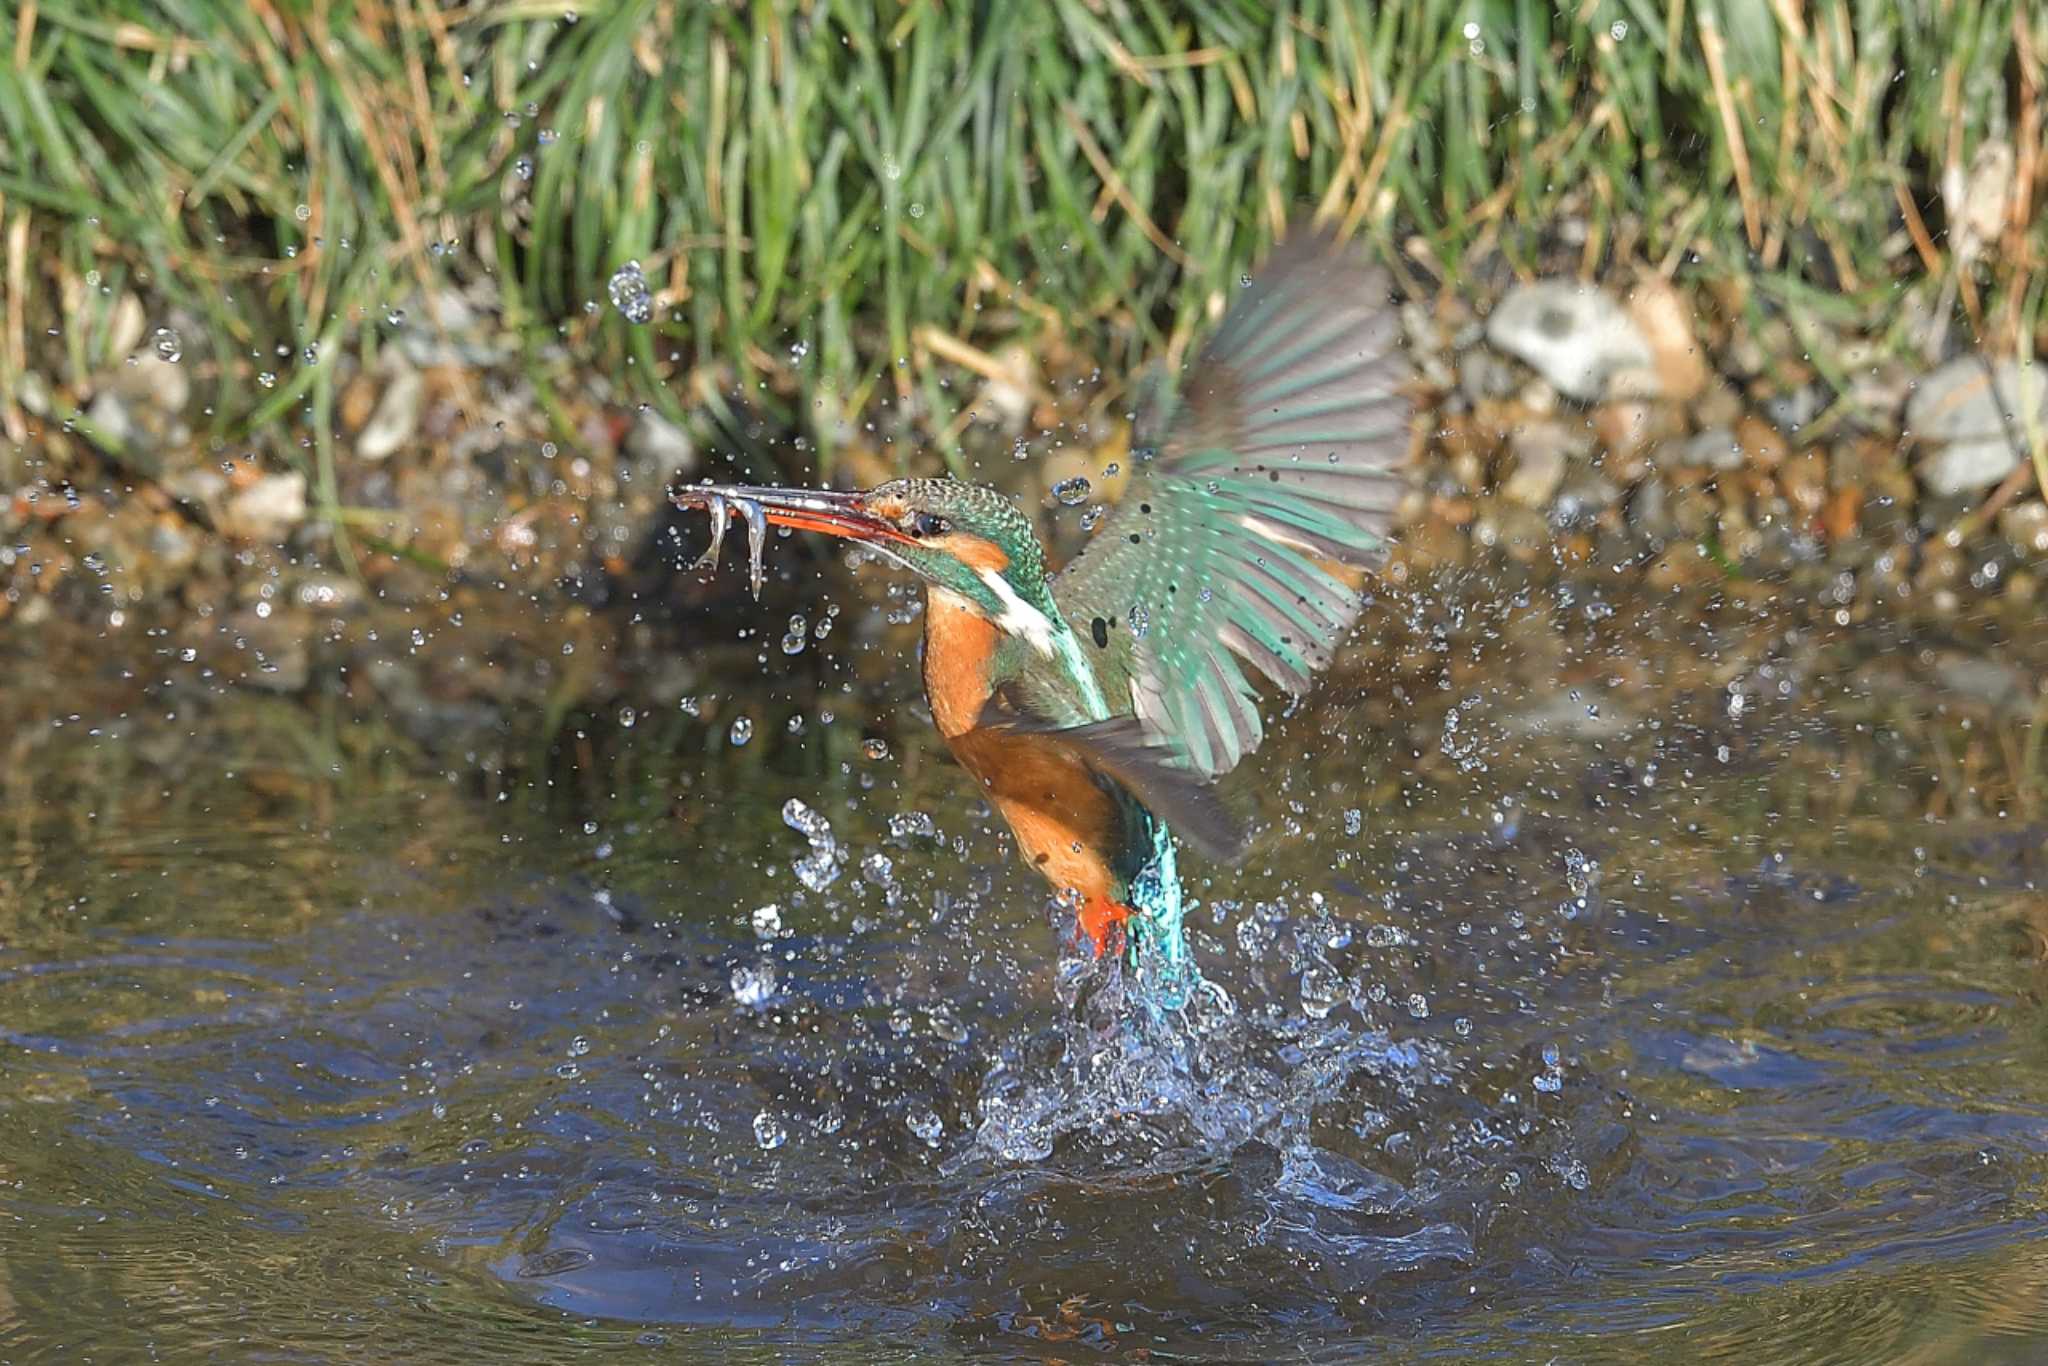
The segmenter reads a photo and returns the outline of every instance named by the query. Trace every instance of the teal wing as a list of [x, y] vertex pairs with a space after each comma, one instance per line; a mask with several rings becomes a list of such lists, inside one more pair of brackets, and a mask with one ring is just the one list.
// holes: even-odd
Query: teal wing
[[1262, 737], [1256, 678], [1298, 695], [1327, 663], [1361, 608], [1354, 570], [1377, 561], [1400, 493], [1411, 405], [1402, 387], [1409, 375], [1384, 277], [1323, 237], [1306, 237], [1277, 248], [1254, 282], [1243, 290], [1187, 377], [1155, 453], [1141, 464], [1116, 507], [1053, 585], [1054, 599], [1079, 637], [1114, 712], [1133, 712], [1153, 736], [1176, 745], [1186, 765], [1205, 777], [1228, 772]]

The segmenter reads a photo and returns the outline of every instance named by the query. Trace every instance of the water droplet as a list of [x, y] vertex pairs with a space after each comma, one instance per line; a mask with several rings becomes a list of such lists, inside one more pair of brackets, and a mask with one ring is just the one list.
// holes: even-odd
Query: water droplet
[[1630, 27], [1625, 20], [1616, 20], [1610, 27], [1610, 37], [1618, 43], [1626, 38]]
[[637, 325], [650, 322], [653, 315], [653, 304], [646, 279], [638, 262], [634, 260], [626, 263], [613, 274], [608, 283], [608, 294], [613, 305], [626, 320]]
[[515, 159], [514, 167], [515, 173], [521, 181], [531, 181], [534, 174], [535, 167], [532, 157], [525, 155], [521, 155]]
[[1303, 972], [1300, 984], [1300, 994], [1304, 1012], [1313, 1019], [1323, 1019], [1329, 1015], [1342, 996], [1342, 980], [1334, 970], [1324, 965], [1314, 965]]
[[773, 964], [765, 963], [743, 964], [733, 969], [729, 981], [734, 1000], [742, 1007], [757, 1008], [769, 1003], [777, 993], [777, 980]]
[[182, 357], [182, 340], [175, 330], [166, 327], [156, 329], [154, 333], [154, 350], [159, 359], [168, 363], [178, 363]]
[[773, 940], [781, 934], [782, 926], [780, 906], [772, 902], [758, 908], [751, 915], [751, 925], [756, 936], [765, 940]]
[[1426, 1019], [1429, 1015], [1430, 1011], [1427, 999], [1424, 995], [1417, 993], [1410, 996], [1408, 1000], [1408, 1011], [1412, 1018], [1419, 1019]]
[[1128, 626], [1133, 640], [1143, 639], [1149, 631], [1150, 610], [1142, 604], [1135, 604], [1129, 610], [1127, 616]]
[[387, 311], [385, 318], [387, 325], [395, 328], [403, 323], [405, 315], [403, 309], [392, 308]]
[[839, 873], [837, 844], [829, 824], [824, 817], [796, 798], [790, 798], [783, 807], [782, 816], [785, 824], [806, 837], [811, 851], [793, 862], [792, 870], [805, 887], [814, 892], [822, 891], [838, 879]]
[[920, 1106], [913, 1109], [906, 1118], [907, 1125], [911, 1132], [928, 1146], [936, 1149], [944, 1133], [943, 1123], [938, 1115], [928, 1107]]
[[735, 719], [731, 724], [728, 735], [730, 744], [736, 747], [746, 745], [753, 736], [754, 724], [751, 718], [743, 716]]
[[1090, 481], [1081, 475], [1058, 481], [1053, 487], [1051, 491], [1055, 499], [1063, 505], [1069, 507], [1078, 506], [1087, 500], [1091, 491]]
[[935, 837], [935, 826], [930, 816], [925, 812], [913, 811], [894, 814], [889, 818], [889, 830], [892, 837], [903, 839], [914, 835], [929, 838]]
[[318, 343], [309, 343], [302, 349], [302, 358], [307, 365], [317, 365], [320, 359]]
[[277, 377], [273, 372], [266, 371], [258, 373], [257, 380], [259, 386], [265, 389], [273, 388], [277, 382]]
[[303, 203], [295, 205], [294, 214], [295, 219], [301, 223], [309, 221], [312, 213], [310, 206]]
[[863, 858], [860, 865], [862, 877], [868, 882], [881, 887], [888, 888], [894, 885], [893, 870], [893, 861], [888, 855], [874, 851]]
[[863, 753], [866, 758], [872, 761], [883, 761], [889, 757], [890, 751], [886, 741], [879, 738], [869, 738], [863, 742]]
[[1080, 519], [1080, 527], [1085, 532], [1092, 532], [1101, 522], [1106, 515], [1108, 510], [1107, 506], [1102, 504], [1094, 504], [1087, 508]]
[[810, 347], [808, 341], [800, 340], [790, 346], [789, 351], [792, 362], [801, 362], [808, 354]]
[[788, 1141], [788, 1130], [779, 1118], [766, 1109], [757, 1114], [753, 1122], [753, 1128], [757, 1142], [762, 1149], [770, 1151], [780, 1148]]

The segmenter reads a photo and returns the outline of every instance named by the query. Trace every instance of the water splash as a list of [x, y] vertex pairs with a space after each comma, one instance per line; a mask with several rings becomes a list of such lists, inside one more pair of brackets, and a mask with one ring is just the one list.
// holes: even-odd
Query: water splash
[[839, 847], [829, 824], [824, 817], [796, 798], [789, 798], [782, 810], [782, 819], [787, 826], [806, 837], [811, 851], [792, 863], [792, 870], [803, 885], [813, 892], [821, 892], [839, 878]]

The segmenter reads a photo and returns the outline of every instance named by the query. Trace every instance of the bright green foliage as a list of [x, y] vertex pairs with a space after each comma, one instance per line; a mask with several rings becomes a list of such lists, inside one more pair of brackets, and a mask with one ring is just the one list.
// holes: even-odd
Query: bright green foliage
[[[1160, 351], [1178, 358], [1276, 228], [1307, 205], [1390, 249], [1415, 234], [1450, 278], [1481, 248], [1527, 267], [1566, 217], [1584, 225], [1582, 260], [1596, 269], [1612, 253], [1783, 280], [1773, 298], [1848, 292], [1870, 317], [1894, 310], [1899, 279], [1939, 292], [1901, 228], [1900, 196], [1917, 205], [1947, 272], [1941, 189], [1989, 138], [2015, 144], [2043, 82], [2048, 30], [2029, 0], [1680, 0], [1418, 0], [1397, 4], [1048, 0], [1042, 3], [577, 1], [485, 0], [453, 10], [429, 0], [43, 0], [0, 7], [0, 276], [28, 297], [0, 316], [0, 402], [30, 355], [59, 347], [70, 382], [92, 371], [117, 297], [132, 285], [204, 319], [202, 398], [225, 430], [325, 404], [317, 371], [276, 357], [374, 341], [383, 314], [440, 277], [495, 276], [503, 313], [533, 341], [598, 332], [597, 363], [668, 405], [745, 400], [817, 430], [819, 449], [881, 397], [903, 402], [927, 432], [947, 431], [972, 388], [930, 338], [983, 348], [1057, 327], [1115, 374]], [[2045, 259], [2034, 203], [1983, 260], [1982, 315], [1995, 317], [2007, 280]], [[640, 260], [662, 303], [654, 325], [634, 328], [593, 303], [626, 260]], [[251, 382], [266, 367], [285, 372], [275, 391]]]

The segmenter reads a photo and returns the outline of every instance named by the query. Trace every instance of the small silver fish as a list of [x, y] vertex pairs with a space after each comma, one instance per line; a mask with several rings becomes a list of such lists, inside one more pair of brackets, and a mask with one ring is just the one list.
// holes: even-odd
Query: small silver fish
[[739, 511], [747, 526], [749, 562], [749, 584], [752, 597], [758, 602], [764, 585], [765, 575], [763, 558], [767, 523], [765, 511], [760, 504], [751, 500], [738, 500]]
[[691, 571], [704, 570], [715, 571], [730, 518], [730, 507], [726, 499], [717, 495], [705, 495], [704, 507], [711, 519], [711, 537], [708, 548], [690, 567]]

